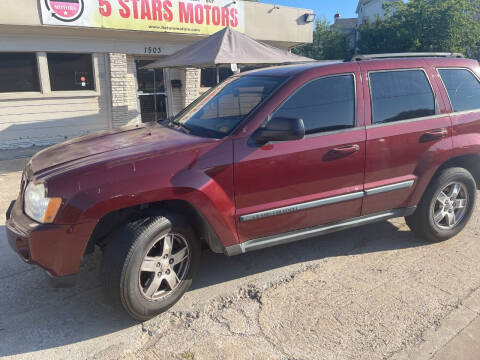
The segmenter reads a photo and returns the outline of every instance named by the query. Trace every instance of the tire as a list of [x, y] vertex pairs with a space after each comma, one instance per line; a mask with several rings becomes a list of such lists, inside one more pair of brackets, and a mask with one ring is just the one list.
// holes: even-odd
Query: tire
[[[407, 224], [414, 233], [420, 237], [433, 242], [438, 242], [450, 239], [460, 233], [469, 221], [472, 215], [475, 205], [477, 188], [475, 180], [469, 171], [463, 168], [447, 168], [440, 173], [430, 184], [422, 198], [414, 214], [405, 218]], [[459, 193], [455, 196], [454, 188], [459, 189], [456, 184], [460, 185]], [[464, 208], [456, 208], [460, 207], [464, 199], [467, 199]]]
[[181, 216], [167, 214], [163, 216], [155, 216], [129, 223], [119, 228], [106, 246], [101, 265], [101, 274], [104, 294], [107, 301], [117, 307], [122, 307], [132, 317], [141, 321], [147, 320], [165, 311], [175, 304], [189, 288], [199, 265], [201, 249], [192, 229]]

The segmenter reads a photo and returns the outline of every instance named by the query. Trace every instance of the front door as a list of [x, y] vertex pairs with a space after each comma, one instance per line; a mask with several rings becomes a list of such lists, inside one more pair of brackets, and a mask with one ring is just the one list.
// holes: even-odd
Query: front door
[[[362, 124], [363, 120], [363, 99], [356, 65], [352, 65], [352, 72], [339, 75], [319, 77], [302, 85], [303, 86], [292, 94], [269, 116], [276, 117], [303, 118], [307, 136], [301, 140], [271, 143], [255, 147], [245, 138], [236, 139], [234, 143], [235, 169], [235, 196], [237, 208], [237, 220], [239, 236], [241, 242], [266, 236], [283, 233], [349, 218], [360, 217], [362, 207], [365, 151], [365, 129]], [[356, 92], [360, 104], [356, 103]]]
[[167, 98], [165, 86], [163, 69], [142, 69], [142, 67], [152, 62], [149, 60], [136, 60], [137, 81], [138, 85], [137, 94], [140, 107], [142, 122], [148, 122], [166, 120], [168, 116], [167, 109]]

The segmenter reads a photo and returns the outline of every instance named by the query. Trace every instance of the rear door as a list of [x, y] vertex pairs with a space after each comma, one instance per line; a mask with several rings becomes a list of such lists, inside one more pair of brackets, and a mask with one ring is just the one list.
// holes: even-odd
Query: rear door
[[428, 68], [426, 62], [418, 60], [387, 61], [383, 62], [366, 62], [361, 64], [363, 74], [367, 80], [364, 85], [366, 104], [367, 141], [366, 149], [365, 190], [366, 196], [364, 200], [362, 214], [371, 214], [393, 209], [410, 207], [418, 203], [420, 194], [415, 189], [425, 188], [435, 169], [433, 165], [440, 164], [448, 159], [452, 150], [451, 134], [452, 130], [450, 117], [441, 97], [433, 69]]
[[325, 74], [298, 84], [276, 105], [267, 113], [266, 117], [287, 117], [302, 118], [305, 124], [307, 136], [301, 140], [271, 143], [261, 146], [254, 146], [250, 141], [250, 136], [239, 138], [234, 141], [235, 170], [235, 191], [238, 228], [241, 241], [282, 233], [348, 218], [360, 216], [362, 206], [365, 151], [365, 129], [363, 125], [363, 97], [358, 65], [352, 63], [345, 72], [340, 74]]

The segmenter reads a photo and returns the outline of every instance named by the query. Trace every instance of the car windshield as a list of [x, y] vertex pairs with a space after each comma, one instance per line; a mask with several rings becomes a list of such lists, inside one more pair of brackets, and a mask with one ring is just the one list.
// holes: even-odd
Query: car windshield
[[230, 78], [208, 91], [186, 108], [173, 119], [170, 123], [175, 125], [180, 126], [194, 135], [205, 137], [218, 138], [222, 138], [230, 134], [237, 126], [244, 119], [276, 89], [286, 79], [282, 77], [246, 75], [241, 77], [234, 77]]

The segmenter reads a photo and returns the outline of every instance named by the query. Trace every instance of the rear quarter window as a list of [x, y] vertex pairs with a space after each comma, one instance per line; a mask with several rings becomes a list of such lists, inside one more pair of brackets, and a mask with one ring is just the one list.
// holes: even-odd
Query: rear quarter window
[[480, 109], [480, 84], [477, 78], [467, 69], [439, 69], [438, 71], [446, 88], [453, 110], [456, 112]]

